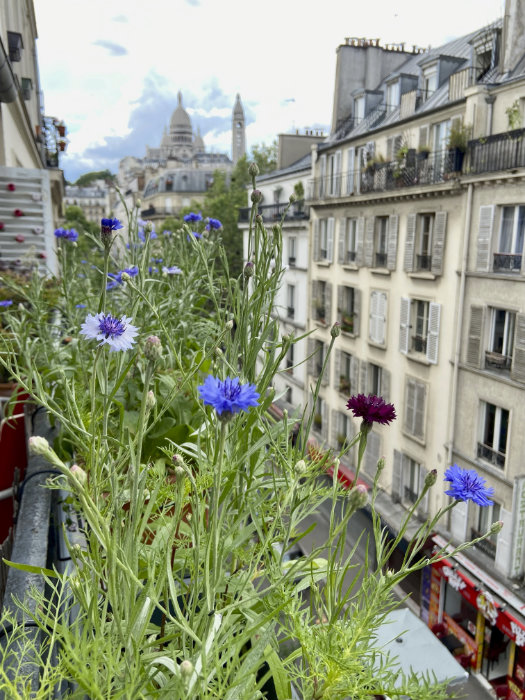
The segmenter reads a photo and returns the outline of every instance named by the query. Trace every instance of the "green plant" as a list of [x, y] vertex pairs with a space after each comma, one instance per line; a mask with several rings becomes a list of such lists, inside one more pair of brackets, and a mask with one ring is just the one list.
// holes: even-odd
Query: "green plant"
[[396, 154], [396, 160], [401, 161], [407, 156], [409, 149], [409, 148], [408, 144], [404, 144], [404, 145], [400, 147]]
[[508, 124], [508, 130], [514, 130], [520, 128], [522, 124], [522, 121], [520, 105], [520, 100], [517, 98], [505, 111], [507, 116]]
[[420, 144], [417, 150], [418, 153], [423, 154], [427, 154], [431, 152], [431, 147], [426, 144]]
[[303, 200], [305, 192], [304, 187], [302, 181], [298, 181], [294, 186], [294, 193], [298, 201], [299, 200]]
[[461, 122], [451, 127], [447, 143], [447, 147], [450, 149], [456, 149], [463, 153], [466, 152], [471, 133], [471, 127]]

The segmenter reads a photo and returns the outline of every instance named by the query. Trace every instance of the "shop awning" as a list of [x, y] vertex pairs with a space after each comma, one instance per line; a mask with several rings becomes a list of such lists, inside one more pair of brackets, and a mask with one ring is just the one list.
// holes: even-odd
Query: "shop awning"
[[428, 673], [431, 677], [434, 673], [438, 681], [450, 680], [450, 684], [463, 682], [468, 678], [468, 674], [434, 635], [424, 622], [407, 608], [398, 608], [387, 615], [387, 621], [379, 628], [376, 648], [390, 653], [392, 659], [397, 659], [400, 669], [407, 674], [413, 671], [417, 674]]

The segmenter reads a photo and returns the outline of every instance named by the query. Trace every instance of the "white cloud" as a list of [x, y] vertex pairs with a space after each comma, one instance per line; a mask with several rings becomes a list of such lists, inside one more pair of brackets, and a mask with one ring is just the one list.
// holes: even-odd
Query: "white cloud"
[[[254, 17], [244, 0], [156, 0], [150, 4], [140, 0], [48, 0], [34, 4], [37, 13], [39, 62], [47, 112], [64, 120], [68, 126], [70, 142], [68, 160], [108, 137], [129, 134], [128, 120], [143, 92], [145, 81], [154, 73], [158, 78], [159, 98], [182, 91], [185, 105], [195, 121], [209, 117], [226, 119], [231, 112], [237, 91], [255, 119], [247, 129], [248, 144], [272, 141], [279, 132], [330, 124], [337, 48], [347, 35], [380, 39], [384, 42], [405, 42], [407, 47], [437, 45], [487, 24], [503, 14], [504, 0], [444, 0], [432, 4], [415, 0], [372, 0], [358, 5], [347, 0], [326, 0], [320, 7], [300, 0], [266, 0]], [[231, 141], [228, 131], [219, 131], [205, 143], [229, 153]], [[151, 133], [150, 145], [159, 143], [161, 133]], [[121, 55], [110, 55], [112, 44]], [[170, 114], [164, 114], [163, 123], [168, 123]], [[57, 18], [62, 29], [57, 35]]]

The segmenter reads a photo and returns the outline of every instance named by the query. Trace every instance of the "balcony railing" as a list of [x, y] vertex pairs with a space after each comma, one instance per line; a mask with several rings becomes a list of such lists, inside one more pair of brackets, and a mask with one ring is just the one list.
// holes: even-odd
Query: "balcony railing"
[[469, 87], [475, 83], [479, 72], [475, 67], [468, 67], [464, 69], [452, 74], [449, 81], [449, 101], [456, 101], [465, 97], [465, 89]]
[[[304, 204], [304, 200], [300, 200], [291, 205], [287, 202], [269, 205], [262, 205], [258, 207], [258, 213], [263, 217], [263, 221], [268, 222], [281, 220], [286, 211], [285, 221], [309, 219], [309, 208]], [[250, 218], [251, 207], [239, 208], [239, 222], [248, 222]]]
[[525, 129], [518, 129], [470, 141], [468, 146], [469, 156], [469, 172], [474, 173], [490, 172], [525, 167]]
[[296, 264], [296, 257], [294, 256], [289, 256], [288, 259], [288, 264], [290, 267], [294, 267]]
[[295, 308], [292, 306], [288, 306], [287, 309], [287, 317], [291, 319], [293, 319], [295, 314]]
[[411, 503], [415, 503], [418, 497], [417, 493], [407, 486], [405, 486], [404, 489], [404, 500], [407, 502]]
[[387, 261], [387, 253], [380, 252], [376, 252], [374, 257], [374, 261], [375, 267], [380, 268], [386, 267]]
[[494, 253], [493, 258], [493, 271], [498, 272], [514, 272], [519, 273], [521, 269], [522, 258], [522, 254]]
[[353, 251], [347, 250], [345, 254], [345, 262], [347, 263], [351, 263], [355, 262], [357, 254], [356, 251]]
[[510, 370], [512, 362], [512, 356], [503, 355], [503, 354], [492, 351], [485, 351], [485, 369], [502, 370]]
[[432, 256], [427, 254], [416, 254], [416, 265], [417, 265], [416, 269], [419, 271], [430, 271], [431, 269]]
[[[474, 546], [491, 558], [494, 559], [496, 555], [496, 544], [489, 538], [488, 538], [476, 543]], [[484, 536], [487, 532], [481, 532], [474, 528], [471, 528], [471, 540]]]
[[413, 335], [412, 338], [412, 350], [415, 352], [426, 353], [427, 345], [427, 338], [419, 335]]
[[[373, 166], [344, 173], [340, 176], [341, 186], [337, 196], [347, 196], [394, 190], [400, 188], [429, 185], [434, 185], [450, 178], [453, 173], [461, 172], [462, 168], [461, 158], [457, 159], [457, 154], [453, 151], [442, 150], [434, 152], [417, 154], [413, 151], [404, 161], [397, 161], [378, 163]], [[308, 199], [315, 200], [329, 197], [327, 187], [326, 178], [315, 178], [309, 182]]]
[[481, 458], [502, 469], [504, 468], [505, 462], [505, 454], [498, 451], [488, 446], [478, 442], [478, 447], [477, 454], [478, 458]]

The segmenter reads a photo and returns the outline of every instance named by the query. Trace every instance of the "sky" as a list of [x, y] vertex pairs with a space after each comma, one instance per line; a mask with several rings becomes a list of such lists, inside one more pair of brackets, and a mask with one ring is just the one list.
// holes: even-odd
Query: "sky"
[[119, 160], [127, 155], [143, 157], [146, 145], [157, 147], [176, 104], [179, 89], [195, 130], [198, 126], [208, 151], [231, 154], [231, 122], [236, 93], [240, 93], [245, 112], [247, 149], [261, 143], [270, 144], [279, 134], [321, 128], [327, 134], [331, 120], [337, 47], [348, 37], [379, 38], [383, 44], [405, 42], [406, 46], [437, 46], [490, 23], [503, 15], [504, 0], [366, 0], [266, 0], [260, 3], [235, 0], [34, 0], [38, 33], [37, 47], [45, 113], [66, 122], [69, 145], [60, 164], [70, 182], [86, 171], [107, 169], [117, 173]]

